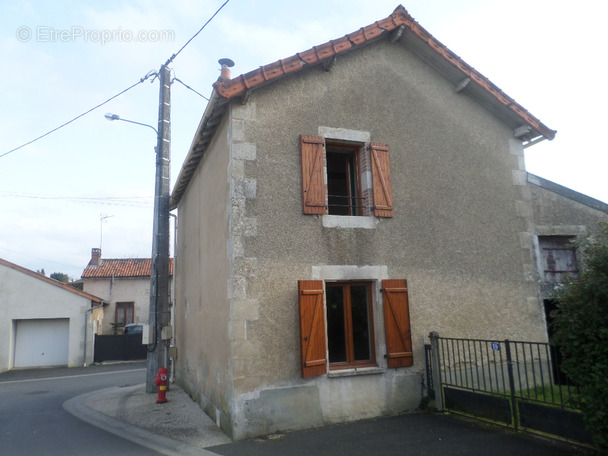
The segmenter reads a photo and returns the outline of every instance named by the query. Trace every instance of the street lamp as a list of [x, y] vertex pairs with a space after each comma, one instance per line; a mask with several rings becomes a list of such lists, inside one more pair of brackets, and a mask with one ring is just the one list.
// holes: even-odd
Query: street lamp
[[158, 137], [158, 133], [157, 129], [150, 125], [130, 120], [121, 118], [118, 114], [108, 113], [107, 113], [103, 116], [109, 121], [111, 121], [118, 120], [126, 122], [144, 126], [148, 127], [154, 130]]

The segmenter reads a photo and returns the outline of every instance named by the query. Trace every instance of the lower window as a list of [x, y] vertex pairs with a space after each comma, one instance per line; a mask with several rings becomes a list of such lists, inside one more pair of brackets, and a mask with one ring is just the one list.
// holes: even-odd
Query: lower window
[[[318, 376], [327, 373], [328, 368], [332, 370], [352, 368], [377, 366], [375, 347], [372, 295], [372, 281], [334, 282], [325, 282], [321, 280], [299, 280], [298, 285], [300, 328], [301, 368], [303, 378]], [[385, 279], [381, 281], [382, 304], [384, 319], [385, 344], [382, 348], [388, 369], [413, 366], [413, 361], [407, 283], [405, 279]]]
[[327, 338], [330, 369], [375, 365], [371, 288], [371, 283], [352, 283], [326, 283], [326, 304]]

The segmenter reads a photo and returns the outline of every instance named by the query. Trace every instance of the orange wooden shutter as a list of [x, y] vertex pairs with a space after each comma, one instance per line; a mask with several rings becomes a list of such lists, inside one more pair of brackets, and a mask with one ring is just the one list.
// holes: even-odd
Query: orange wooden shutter
[[300, 140], [302, 175], [302, 201], [304, 214], [327, 214], [325, 189], [324, 152], [324, 141], [322, 137], [317, 136], [301, 135]]
[[413, 360], [408, 300], [407, 283], [405, 279], [394, 279], [382, 281], [386, 338], [386, 346], [389, 368], [405, 367], [413, 365]]
[[374, 215], [380, 217], [393, 217], [393, 203], [391, 177], [390, 173], [389, 152], [388, 145], [379, 143], [370, 143], [372, 167], [373, 190], [374, 198]]
[[303, 378], [321, 375], [327, 372], [325, 325], [325, 321], [323, 303], [323, 282], [318, 280], [305, 280], [298, 281], [300, 322], [300, 339], [302, 376]]

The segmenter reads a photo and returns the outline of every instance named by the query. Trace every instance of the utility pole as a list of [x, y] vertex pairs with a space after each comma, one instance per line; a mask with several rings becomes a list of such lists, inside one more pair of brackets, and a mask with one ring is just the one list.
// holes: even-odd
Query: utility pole
[[154, 211], [150, 294], [149, 323], [153, 328], [153, 337], [151, 342], [148, 346], [146, 383], [146, 392], [151, 393], [157, 392], [154, 380], [160, 367], [168, 367], [168, 355], [169, 341], [171, 337], [169, 299], [169, 208], [170, 186], [170, 70], [165, 63], [160, 69], [159, 74], [160, 88], [159, 101], [158, 134], [156, 152], [156, 169]]

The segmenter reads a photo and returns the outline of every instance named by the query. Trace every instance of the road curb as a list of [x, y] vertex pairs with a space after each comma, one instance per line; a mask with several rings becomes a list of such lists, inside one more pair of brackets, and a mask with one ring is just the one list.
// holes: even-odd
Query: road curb
[[98, 394], [106, 394], [119, 388], [113, 387], [93, 393], [88, 393], [74, 397], [63, 403], [63, 408], [72, 415], [81, 420], [112, 433], [118, 436], [168, 456], [212, 456], [217, 454], [206, 450], [172, 438], [153, 433], [112, 417], [93, 409], [87, 405], [87, 401], [91, 400], [92, 396]]

